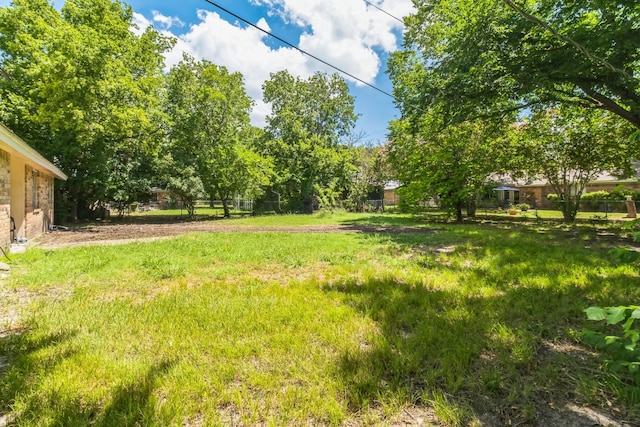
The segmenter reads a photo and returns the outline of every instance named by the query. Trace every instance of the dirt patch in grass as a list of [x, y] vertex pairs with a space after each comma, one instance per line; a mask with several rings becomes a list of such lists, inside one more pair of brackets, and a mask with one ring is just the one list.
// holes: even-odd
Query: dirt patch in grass
[[163, 217], [157, 218], [143, 217], [120, 222], [109, 222], [86, 225], [78, 225], [61, 228], [42, 235], [30, 243], [36, 246], [46, 249], [51, 249], [74, 246], [92, 245], [120, 244], [141, 241], [150, 241], [173, 237], [194, 232], [282, 232], [293, 233], [297, 232], [314, 233], [344, 232], [350, 233], [432, 233], [438, 230], [419, 227], [381, 226], [344, 224], [285, 226], [258, 226], [236, 225], [231, 222], [222, 220], [194, 221], [188, 221]]

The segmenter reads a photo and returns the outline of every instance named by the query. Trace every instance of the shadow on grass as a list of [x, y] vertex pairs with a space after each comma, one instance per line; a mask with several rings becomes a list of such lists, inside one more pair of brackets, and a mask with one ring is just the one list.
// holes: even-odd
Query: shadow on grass
[[[4, 369], [0, 369], [0, 415], [8, 425], [39, 425], [43, 422], [47, 425], [73, 426], [90, 425], [98, 427], [134, 426], [143, 425], [155, 415], [151, 400], [158, 378], [166, 373], [172, 366], [172, 362], [163, 361], [151, 366], [145, 374], [138, 377], [132, 382], [121, 385], [114, 390], [111, 397], [104, 407], [97, 403], [88, 403], [82, 396], [58, 394], [57, 387], [46, 391], [40, 388], [43, 384], [33, 380], [38, 376], [46, 377], [66, 361], [74, 357], [77, 353], [73, 348], [73, 342], [77, 332], [61, 332], [42, 337], [35, 337], [29, 332], [13, 335], [0, 339], [0, 347], [8, 362]], [[48, 406], [54, 410], [50, 418], [45, 420], [38, 418], [43, 414], [41, 406]], [[19, 414], [13, 413], [16, 403], [19, 407]]]
[[[0, 352], [6, 359], [6, 366], [0, 370], [0, 413], [11, 419], [12, 407], [19, 395], [29, 389], [31, 377], [35, 372], [50, 372], [66, 359], [73, 356], [76, 352], [68, 345], [78, 333], [74, 331], [64, 331], [38, 337], [31, 334], [27, 329], [26, 330], [0, 338]], [[26, 405], [24, 412], [31, 413], [38, 402], [34, 401]], [[47, 353], [46, 357], [39, 356], [38, 353]]]
[[129, 384], [122, 385], [115, 390], [113, 394], [110, 402], [98, 417], [97, 421], [94, 425], [102, 427], [134, 426], [143, 425], [150, 420], [154, 419], [156, 409], [151, 401], [158, 382], [157, 380], [168, 372], [174, 364], [174, 362], [168, 361], [162, 361], [150, 367], [145, 374]]
[[[360, 347], [341, 354], [337, 375], [347, 381], [349, 405], [355, 410], [402, 396], [414, 404], [433, 407], [442, 421], [457, 425], [478, 419], [489, 425], [557, 425], [558, 420], [567, 419], [566, 425], [594, 425], [594, 414], [587, 412], [570, 412], [564, 405], [578, 402], [599, 407], [616, 400], [602, 390], [608, 376], [598, 370], [600, 358], [575, 340], [575, 332], [588, 324], [582, 310], [592, 304], [626, 304], [640, 297], [633, 271], [604, 271], [615, 266], [603, 250], [584, 248], [581, 241], [558, 234], [541, 240], [535, 231], [518, 228], [496, 229], [492, 240], [462, 227], [453, 231], [448, 250], [442, 253], [428, 247], [434, 240], [426, 235], [392, 234], [388, 236], [416, 264], [423, 267], [423, 275], [347, 281], [327, 287], [327, 291], [345, 294], [346, 302], [376, 323], [379, 334], [362, 339]], [[456, 283], [431, 283], [428, 278], [433, 271], [454, 273]], [[640, 421], [635, 413], [626, 415]]]
[[419, 217], [413, 216], [401, 216], [385, 214], [379, 215], [371, 215], [364, 218], [352, 219], [341, 221], [342, 224], [349, 225], [360, 225], [383, 226], [414, 226], [421, 223], [425, 223], [428, 222]]

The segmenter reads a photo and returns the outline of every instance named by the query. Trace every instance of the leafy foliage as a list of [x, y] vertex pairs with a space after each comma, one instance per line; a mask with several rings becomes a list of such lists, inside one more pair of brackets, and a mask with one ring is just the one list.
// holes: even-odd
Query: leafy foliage
[[0, 9], [0, 66], [10, 78], [0, 80], [0, 98], [2, 118], [13, 130], [66, 173], [70, 178], [57, 186], [59, 217], [74, 220], [79, 217], [90, 215], [89, 206], [109, 198], [114, 180], [108, 179], [112, 173], [142, 185], [143, 180], [122, 174], [135, 172], [107, 159], [125, 156], [127, 161], [136, 162], [156, 149], [163, 120], [160, 104], [163, 59], [162, 55], [174, 43], [150, 28], [138, 37], [133, 32], [133, 10], [119, 1], [103, 0], [68, 0], [59, 12], [45, 0], [15, 0], [10, 6]]
[[443, 205], [454, 213], [458, 222], [462, 221], [462, 211], [466, 208], [469, 215], [474, 216], [476, 199], [483, 191], [486, 183], [494, 172], [508, 169], [516, 154], [508, 136], [508, 127], [503, 124], [492, 124], [479, 121], [463, 123], [442, 130], [442, 117], [434, 113], [413, 122], [409, 120], [400, 120], [392, 123], [391, 130], [392, 141], [388, 148], [388, 159], [396, 172], [400, 181], [406, 184], [401, 196], [406, 200], [413, 200], [414, 204], [437, 196]]
[[640, 337], [640, 327], [637, 321], [640, 317], [640, 306], [619, 306], [615, 307], [590, 307], [584, 310], [588, 319], [594, 321], [606, 321], [606, 325], [620, 325], [621, 331], [616, 334], [599, 332], [588, 330], [582, 332], [581, 337], [584, 342], [605, 351], [609, 357], [606, 361], [607, 367], [614, 372], [626, 371], [636, 385], [640, 387], [640, 348], [638, 344]]
[[[405, 49], [392, 55], [390, 70], [397, 99], [402, 99], [400, 107], [404, 117], [420, 114], [420, 110], [438, 105], [450, 112], [449, 120], [454, 123], [481, 116], [500, 117], [506, 112], [535, 108], [558, 102], [607, 110], [640, 128], [640, 49], [634, 41], [640, 39], [640, 11], [635, 0], [535, 0], [517, 3], [511, 0], [428, 0], [415, 3], [418, 12], [406, 19]], [[406, 80], [413, 80], [415, 84], [407, 85]]]
[[369, 200], [379, 200], [383, 198], [383, 188], [385, 183], [391, 179], [393, 175], [390, 170], [387, 160], [387, 146], [376, 147], [368, 146], [352, 146], [351, 151], [354, 158], [353, 162], [355, 167], [352, 173], [348, 187], [346, 200], [349, 208], [356, 212], [363, 212], [365, 208], [365, 203]]
[[540, 110], [516, 129], [520, 134], [520, 144], [526, 156], [530, 160], [526, 168], [530, 174], [542, 176], [553, 188], [559, 200], [565, 222], [574, 222], [583, 192], [588, 183], [605, 171], [621, 177], [632, 176], [632, 153], [638, 149], [627, 137], [628, 129], [619, 118], [601, 111], [578, 112], [574, 107], [558, 106], [554, 109]]
[[341, 139], [349, 134], [355, 123], [354, 100], [348, 91], [348, 87], [345, 81], [337, 75], [330, 76], [320, 73], [316, 73], [308, 79], [293, 78], [286, 70], [271, 75], [263, 87], [264, 101], [272, 104], [272, 112], [267, 117], [267, 137], [262, 141], [260, 151], [266, 157], [273, 159], [275, 176], [272, 189], [282, 196], [288, 210], [295, 211], [311, 212], [316, 185], [324, 188], [332, 184], [336, 179], [339, 188], [346, 188], [350, 173], [353, 169], [348, 148], [340, 144]]
[[204, 186], [201, 179], [193, 167], [186, 167], [176, 168], [174, 173], [169, 176], [167, 184], [167, 188], [170, 192], [178, 197], [182, 203], [182, 205], [187, 211], [189, 217], [192, 218], [195, 216], [195, 207], [197, 199], [204, 197], [205, 193]]
[[204, 60], [196, 62], [193, 58], [186, 56], [183, 61], [172, 68], [167, 79], [167, 113], [172, 119], [169, 149], [177, 166], [175, 170], [179, 177], [184, 167], [194, 165], [208, 195], [213, 199], [221, 199], [223, 203], [225, 218], [230, 216], [227, 201], [237, 194], [242, 194], [268, 183], [270, 168], [268, 162], [264, 161], [249, 148], [250, 137], [256, 134], [250, 132], [249, 118], [252, 102], [245, 91], [242, 75], [238, 73], [229, 73], [225, 67], [221, 67]]

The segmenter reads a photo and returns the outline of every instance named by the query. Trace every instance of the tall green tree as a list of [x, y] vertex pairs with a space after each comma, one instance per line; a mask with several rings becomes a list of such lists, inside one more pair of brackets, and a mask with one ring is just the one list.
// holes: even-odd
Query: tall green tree
[[393, 54], [389, 65], [403, 117], [420, 114], [426, 107], [438, 105], [449, 111], [450, 122], [459, 122], [476, 117], [499, 117], [506, 112], [533, 108], [559, 102], [610, 111], [640, 129], [640, 43], [640, 3], [636, 0], [532, 0], [524, 2], [509, 0], [415, 0], [416, 13], [406, 19], [406, 33], [404, 49]]
[[611, 113], [596, 111], [578, 113], [575, 108], [559, 106], [537, 112], [519, 126], [521, 149], [528, 159], [528, 170], [530, 174], [543, 177], [554, 189], [558, 197], [565, 222], [573, 222], [579, 209], [581, 196], [587, 184], [605, 171], [621, 178], [626, 178], [634, 174], [630, 153], [637, 153], [640, 147], [640, 141], [635, 141], [628, 138], [630, 126]]
[[109, 198], [109, 177], [116, 165], [108, 160], [127, 151], [130, 158], [142, 153], [153, 153], [162, 133], [162, 117], [160, 99], [162, 84], [163, 53], [174, 43], [150, 28], [139, 37], [133, 33], [133, 11], [127, 4], [110, 0], [68, 0], [59, 12], [45, 0], [14, 0], [11, 5], [0, 9], [0, 66], [8, 78], [0, 79], [0, 98], [2, 119], [17, 133], [65, 172], [70, 178], [57, 186], [58, 208], [64, 208], [63, 219], [75, 220], [80, 216], [90, 215], [89, 206]]
[[267, 136], [262, 145], [262, 154], [273, 159], [275, 175], [273, 190], [282, 196], [289, 210], [311, 213], [313, 206], [313, 199], [317, 187], [346, 188], [350, 169], [350, 157], [347, 147], [341, 144], [341, 139], [350, 134], [354, 126], [357, 117], [354, 112], [354, 99], [349, 93], [347, 83], [340, 76], [317, 73], [307, 79], [295, 78], [285, 70], [271, 75], [270, 79], [263, 85], [264, 101], [271, 104], [272, 112], [267, 117]]
[[249, 139], [256, 135], [250, 129], [250, 113], [253, 103], [246, 93], [242, 75], [238, 73], [229, 73], [225, 67], [218, 66], [206, 60], [197, 61], [186, 55], [184, 60], [172, 68], [167, 79], [167, 112], [172, 121], [170, 136], [170, 148], [178, 169], [194, 165], [207, 193], [213, 199], [219, 199], [223, 201], [224, 216], [229, 218], [230, 212], [227, 203], [235, 195], [255, 188], [260, 184], [268, 184], [269, 165], [249, 147], [254, 143]]
[[388, 145], [388, 158], [399, 180], [405, 185], [402, 197], [411, 204], [437, 197], [442, 205], [455, 215], [457, 222], [462, 222], [464, 209], [470, 217], [475, 215], [475, 203], [493, 174], [512, 170], [518, 155], [517, 147], [509, 141], [509, 124], [477, 121], [460, 123], [442, 130], [442, 115], [424, 115], [417, 128], [408, 120], [399, 120], [391, 123], [391, 141]]

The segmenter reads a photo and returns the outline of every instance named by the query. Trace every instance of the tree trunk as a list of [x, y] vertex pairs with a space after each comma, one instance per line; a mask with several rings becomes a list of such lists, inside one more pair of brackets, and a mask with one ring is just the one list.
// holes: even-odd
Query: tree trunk
[[462, 211], [464, 203], [461, 201], [460, 201], [456, 203], [456, 222], [458, 223], [462, 223], [463, 221], [463, 216]]
[[225, 198], [221, 198], [223, 209], [224, 214], [224, 218], [230, 218], [230, 211], [227, 202], [229, 201]]
[[303, 213], [310, 214], [314, 213], [313, 212], [313, 197], [305, 197], [302, 201], [302, 205]]
[[476, 214], [477, 203], [475, 198], [468, 200], [467, 213], [467, 217], [471, 218], [475, 218]]
[[68, 221], [75, 224], [78, 220], [79, 203], [79, 189], [73, 188], [71, 192], [70, 209]]
[[580, 202], [571, 200], [571, 196], [566, 196], [565, 194], [564, 200], [562, 204], [562, 210], [563, 218], [565, 223], [571, 223], [575, 222], [577, 214], [578, 207]]

